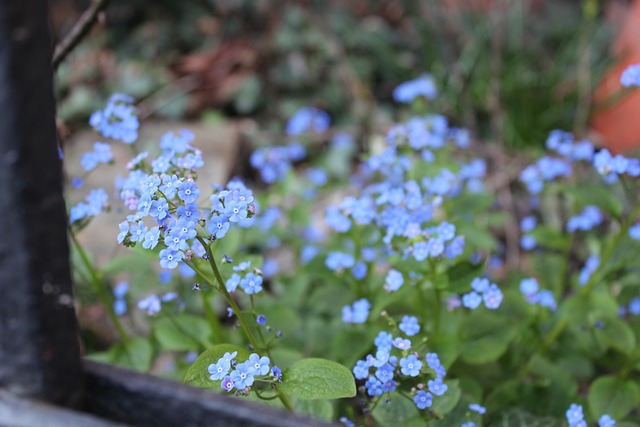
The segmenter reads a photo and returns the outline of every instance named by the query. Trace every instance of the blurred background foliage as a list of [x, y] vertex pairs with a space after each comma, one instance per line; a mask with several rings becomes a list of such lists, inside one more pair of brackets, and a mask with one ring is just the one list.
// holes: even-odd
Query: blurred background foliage
[[[507, 148], [542, 147], [550, 130], [560, 128], [586, 136], [592, 107], [591, 93], [613, 60], [609, 53], [615, 26], [606, 16], [607, 1], [491, 0], [353, 0], [280, 1], [258, 0], [193, 0], [188, 2], [135, 0], [127, 1], [112, 0], [99, 22], [56, 72], [60, 120], [71, 130], [84, 125], [90, 112], [100, 107], [112, 91], [124, 92], [138, 99], [142, 117], [192, 120], [249, 117], [258, 121], [262, 127], [275, 129], [300, 106], [311, 105], [328, 110], [334, 123], [364, 129], [392, 122], [391, 93], [397, 84], [426, 72], [433, 73], [441, 93], [432, 110], [446, 115], [455, 125], [468, 127], [479, 140], [504, 144]], [[58, 0], [52, 4], [54, 32], [62, 39], [89, 2], [78, 0]], [[616, 1], [624, 7], [628, 2]]]

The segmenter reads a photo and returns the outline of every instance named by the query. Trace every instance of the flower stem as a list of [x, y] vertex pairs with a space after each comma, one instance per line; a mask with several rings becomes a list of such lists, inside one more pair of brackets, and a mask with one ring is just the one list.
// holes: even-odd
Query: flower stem
[[128, 347], [129, 337], [121, 323], [113, 308], [112, 299], [101, 281], [93, 263], [90, 260], [86, 252], [78, 240], [73, 230], [69, 229], [69, 234], [73, 243], [77, 250], [84, 265], [90, 276], [90, 281], [98, 297], [104, 306], [107, 313], [115, 327], [118, 334], [125, 347]]

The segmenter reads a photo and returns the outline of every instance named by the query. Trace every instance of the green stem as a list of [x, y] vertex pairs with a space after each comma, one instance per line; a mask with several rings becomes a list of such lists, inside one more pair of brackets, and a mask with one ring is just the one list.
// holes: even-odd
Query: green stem
[[640, 345], [636, 347], [633, 353], [630, 354], [625, 364], [619, 374], [620, 379], [625, 379], [630, 373], [634, 366], [640, 358]]
[[[208, 293], [204, 290], [200, 290], [205, 316], [208, 322], [210, 331], [214, 342], [224, 342], [224, 334], [218, 318], [208, 298]], [[218, 290], [218, 287], [205, 276], [204, 273], [197, 268], [194, 263], [189, 263], [185, 263], [203, 280], [213, 289]]]
[[73, 230], [69, 229], [69, 234], [73, 243], [76, 248], [85, 267], [90, 275], [90, 281], [98, 297], [104, 306], [107, 313], [115, 327], [118, 334], [125, 347], [128, 347], [129, 337], [121, 323], [113, 308], [112, 299], [108, 291], [105, 289], [93, 264], [90, 260], [86, 252], [78, 240]]

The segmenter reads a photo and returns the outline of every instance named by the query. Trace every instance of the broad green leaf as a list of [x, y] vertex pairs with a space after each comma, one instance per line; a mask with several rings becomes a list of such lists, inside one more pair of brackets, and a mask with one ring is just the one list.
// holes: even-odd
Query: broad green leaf
[[283, 372], [282, 383], [278, 388], [282, 393], [296, 397], [298, 399], [336, 399], [356, 396], [356, 391], [355, 380], [351, 371], [342, 365], [332, 361], [316, 358], [308, 358], [298, 361], [292, 365]]
[[565, 250], [570, 242], [568, 235], [557, 229], [549, 226], [543, 225], [539, 226], [530, 233], [535, 239], [539, 246], [550, 249]]
[[480, 264], [475, 265], [467, 261], [462, 261], [449, 268], [447, 271], [447, 275], [449, 279], [449, 292], [462, 293], [470, 291], [470, 284], [473, 279], [480, 276], [483, 270], [483, 266]]
[[565, 422], [553, 417], [542, 417], [533, 415], [521, 409], [512, 409], [499, 415], [499, 419], [490, 426], [500, 427], [504, 426], [517, 427], [565, 427]]
[[146, 338], [140, 337], [136, 337], [131, 339], [127, 345], [119, 344], [113, 347], [109, 351], [109, 356], [112, 362], [120, 366], [136, 370], [142, 372], [147, 372], [151, 366], [153, 355], [153, 349], [151, 344]]
[[232, 353], [237, 352], [236, 360], [242, 362], [248, 359], [251, 353], [244, 348], [229, 344], [219, 344], [203, 352], [188, 369], [184, 379], [184, 383], [194, 386], [207, 388], [217, 386], [219, 386], [220, 382], [211, 380], [208, 370], [209, 365], [217, 363], [220, 358], [227, 352]]
[[187, 351], [196, 350], [202, 346], [206, 346], [208, 341], [209, 329], [206, 320], [200, 317], [183, 314], [169, 318], [162, 318], [157, 320], [154, 325], [154, 335], [157, 340], [163, 349], [175, 351]]
[[594, 333], [596, 338], [604, 348], [613, 348], [625, 354], [630, 354], [636, 348], [636, 339], [631, 327], [621, 320], [617, 318], [610, 318], [602, 320], [602, 329], [595, 328]]
[[516, 331], [509, 320], [495, 314], [491, 313], [474, 312], [464, 320], [461, 329], [460, 337], [461, 347], [461, 357], [466, 363], [473, 364], [483, 364], [497, 360], [507, 349]]
[[334, 408], [330, 401], [326, 400], [305, 400], [292, 398], [292, 404], [296, 413], [301, 413], [313, 418], [328, 421], [332, 421], [334, 414]]
[[[383, 398], [374, 409], [371, 413], [380, 426], [385, 427], [393, 427], [402, 426], [413, 421], [421, 416], [421, 413], [413, 402], [399, 395], [392, 396], [388, 402]], [[424, 424], [424, 420], [422, 420], [423, 426]]]
[[445, 415], [452, 411], [456, 406], [461, 396], [461, 391], [458, 380], [454, 380], [445, 382], [448, 387], [448, 389], [443, 396], [433, 396], [433, 404], [430, 409], [434, 412], [439, 415]]
[[588, 400], [590, 411], [593, 417], [597, 419], [604, 414], [608, 414], [615, 419], [620, 419], [625, 417], [629, 412], [640, 404], [640, 388], [637, 383], [631, 380], [622, 380], [614, 376], [602, 376], [592, 383], [589, 393]]

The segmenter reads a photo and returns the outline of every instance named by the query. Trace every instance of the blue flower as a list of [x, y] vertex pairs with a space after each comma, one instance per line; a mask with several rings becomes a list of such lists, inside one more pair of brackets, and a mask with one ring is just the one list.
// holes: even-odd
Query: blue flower
[[390, 291], [395, 291], [399, 290], [402, 285], [403, 285], [404, 281], [402, 274], [398, 271], [392, 268], [387, 274], [385, 281], [386, 289]]
[[579, 214], [569, 219], [566, 227], [568, 232], [573, 232], [577, 230], [581, 230], [586, 231], [591, 229], [596, 226], [600, 225], [603, 219], [602, 213], [600, 211], [596, 206], [590, 206], [585, 207], [583, 211]]
[[286, 133], [290, 136], [296, 136], [306, 132], [315, 132], [319, 133], [324, 132], [329, 128], [330, 122], [329, 114], [319, 109], [312, 107], [303, 107], [296, 112], [288, 121], [286, 127]]
[[231, 392], [234, 388], [235, 386], [234, 382], [231, 378], [230, 376], [225, 376], [227, 377], [224, 377], [221, 383], [221, 388], [227, 391], [227, 392]]
[[129, 225], [128, 221], [124, 221], [119, 224], [119, 233], [117, 236], [117, 242], [118, 244], [122, 244], [127, 236], [129, 232]]
[[160, 233], [159, 227], [155, 226], [145, 233], [143, 244], [143, 248], [148, 249], [154, 249], [157, 244], [159, 239]]
[[325, 265], [330, 269], [335, 271], [336, 270], [350, 268], [354, 266], [355, 262], [354, 257], [350, 254], [339, 252], [330, 252], [325, 261]]
[[628, 232], [630, 237], [634, 240], [640, 240], [640, 224], [634, 224], [634, 225], [630, 227]]
[[388, 381], [392, 380], [394, 375], [394, 367], [388, 363], [385, 363], [377, 369], [375, 375], [382, 383], [386, 383]]
[[133, 98], [123, 94], [115, 93], [110, 97], [104, 110], [100, 110], [93, 113], [90, 118], [89, 123], [93, 127], [101, 134], [106, 137], [120, 140], [128, 144], [134, 143], [138, 136], [139, 121], [137, 115], [137, 111], [133, 105]]
[[365, 323], [369, 315], [369, 311], [371, 307], [371, 303], [367, 299], [363, 298], [356, 301], [351, 306], [347, 305], [342, 308], [342, 321], [346, 323]]
[[193, 180], [189, 180], [180, 183], [178, 190], [178, 197], [186, 203], [195, 203], [200, 194], [200, 191], [196, 184]]
[[164, 249], [160, 251], [160, 265], [164, 268], [173, 269], [177, 267], [179, 262], [183, 259], [184, 254], [179, 251], [168, 249]]
[[242, 390], [253, 385], [256, 372], [253, 364], [248, 361], [241, 363], [237, 364], [235, 370], [231, 372], [230, 377], [234, 384], [234, 385], [237, 390]]
[[420, 96], [430, 100], [437, 98], [437, 90], [433, 78], [430, 74], [425, 74], [417, 79], [405, 82], [396, 87], [393, 92], [393, 97], [396, 102], [405, 103], [410, 103], [415, 99]]
[[610, 415], [606, 414], [603, 414], [598, 421], [598, 426], [601, 427], [616, 427], [616, 422]]
[[363, 360], [358, 360], [356, 364], [352, 370], [355, 378], [360, 380], [363, 379], [368, 378], [369, 374], [370, 364]]
[[210, 379], [215, 381], [224, 379], [227, 375], [230, 369], [231, 369], [231, 365], [230, 361], [224, 358], [220, 358], [216, 364], [210, 364], [208, 367], [208, 371], [211, 375], [210, 374]]
[[392, 341], [393, 346], [401, 350], [407, 350], [411, 348], [411, 341], [407, 339], [403, 339], [399, 337], [397, 337]]
[[419, 326], [417, 317], [413, 316], [404, 316], [400, 324], [399, 325], [399, 329], [404, 332], [408, 336], [412, 336], [417, 334], [420, 330], [420, 326]]
[[486, 408], [476, 403], [469, 404], [469, 409], [476, 412], [480, 414], [485, 414], [486, 412]]
[[460, 427], [476, 427], [476, 424], [474, 422], [470, 421], [468, 422], [462, 423]]
[[571, 404], [570, 408], [566, 411], [566, 417], [570, 425], [576, 424], [584, 419], [583, 410], [582, 406], [575, 404]]
[[631, 65], [626, 68], [621, 75], [620, 80], [621, 84], [625, 87], [640, 87], [640, 64], [634, 64], [636, 65]]
[[405, 358], [401, 358], [399, 363], [400, 365], [402, 374], [412, 377], [415, 377], [419, 375], [422, 366], [422, 362], [418, 360], [416, 356], [412, 354]]
[[487, 291], [484, 292], [483, 297], [484, 303], [486, 308], [491, 309], [498, 309], [503, 299], [503, 295], [500, 289], [494, 284], [492, 284]]
[[384, 348], [390, 350], [392, 346], [393, 338], [393, 337], [390, 333], [383, 331], [381, 331], [374, 340], [374, 345], [375, 345], [379, 348]]
[[277, 366], [274, 365], [272, 368], [270, 373], [273, 378], [280, 382], [282, 382], [282, 373], [281, 369]]
[[446, 384], [444, 384], [441, 378], [436, 378], [436, 379], [428, 381], [428, 387], [430, 392], [437, 396], [441, 396], [447, 391], [448, 387]]
[[414, 397], [414, 402], [418, 408], [418, 409], [423, 410], [429, 407], [431, 407], [432, 403], [432, 399], [433, 399], [431, 394], [423, 390], [419, 390]]
[[526, 278], [521, 280], [520, 284], [520, 288], [521, 292], [525, 295], [530, 295], [534, 294], [538, 292], [539, 286], [537, 280], [534, 278]]
[[598, 267], [600, 263], [600, 258], [596, 256], [592, 255], [586, 261], [584, 266], [580, 272], [579, 277], [579, 284], [583, 286], [588, 282], [591, 276], [595, 271]]
[[482, 302], [482, 298], [477, 292], [473, 291], [464, 295], [463, 294], [462, 301], [463, 306], [473, 310], [474, 309], [478, 307], [481, 303]]
[[263, 280], [262, 276], [253, 273], [249, 273], [240, 281], [240, 285], [245, 292], [245, 293], [249, 295], [259, 293], [262, 289], [262, 284]]
[[144, 238], [148, 230], [146, 225], [141, 221], [139, 221], [139, 222], [132, 225], [130, 229], [131, 237], [130, 235], [130, 240], [131, 242], [135, 242], [142, 241]]
[[365, 384], [365, 386], [367, 390], [367, 394], [370, 396], [378, 396], [382, 394], [383, 393], [382, 386], [383, 385], [378, 379], [374, 377], [370, 377]]
[[256, 317], [256, 323], [263, 326], [266, 325], [267, 321], [267, 317], [265, 315], [261, 314]]
[[226, 217], [214, 214], [211, 217], [208, 225], [207, 226], [207, 231], [218, 239], [224, 238], [230, 227], [230, 223]]
[[248, 361], [253, 367], [255, 371], [255, 375], [267, 375], [270, 370], [270, 361], [269, 357], [265, 356], [261, 357], [256, 353], [252, 353], [249, 357]]
[[241, 279], [240, 275], [236, 273], [235, 273], [230, 277], [228, 278], [225, 284], [225, 286], [228, 292], [231, 293], [235, 291], [240, 283]]
[[161, 309], [161, 302], [160, 298], [156, 295], [152, 294], [138, 302], [138, 308], [142, 310], [146, 310], [148, 315], [153, 315], [158, 313]]

